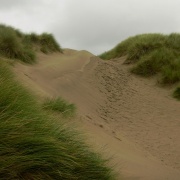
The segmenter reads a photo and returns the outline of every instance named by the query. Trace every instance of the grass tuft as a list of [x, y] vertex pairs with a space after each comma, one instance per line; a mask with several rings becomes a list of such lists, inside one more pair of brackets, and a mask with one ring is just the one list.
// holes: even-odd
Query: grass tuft
[[172, 84], [176, 83], [180, 81], [180, 58], [178, 59], [172, 60], [171, 62], [162, 68], [162, 83], [165, 84]]
[[157, 34], [143, 34], [128, 38], [127, 40], [123, 41], [119, 44], [113, 49], [107, 52], [100, 55], [101, 58], [106, 59], [110, 59], [119, 57], [124, 55], [128, 56], [127, 57], [126, 63], [135, 63], [134, 67], [130, 71], [136, 74], [147, 77], [148, 76], [152, 76], [157, 74], [161, 74], [161, 84], [172, 84], [176, 83], [180, 81], [180, 34], [176, 33], [173, 33], [169, 35]]
[[18, 33], [16, 32], [20, 33], [19, 32], [10, 27], [1, 25], [0, 28], [0, 55], [1, 55], [8, 58], [13, 59], [19, 59], [24, 62], [31, 63], [35, 62], [35, 52], [33, 52], [31, 48], [26, 48], [24, 44], [21, 41], [20, 34], [16, 34]]
[[141, 58], [136, 65], [132, 68], [132, 72], [139, 75], [146, 76], [151, 76], [156, 74], [162, 71], [163, 67], [168, 66], [176, 57], [176, 56], [173, 52], [173, 51], [167, 48], [160, 48], [160, 49], [152, 51], [152, 52], [145, 55], [141, 57]]
[[130, 62], [135, 62], [139, 60], [140, 60], [140, 58], [158, 48], [162, 48], [166, 40], [166, 36], [159, 34], [143, 34], [145, 35], [140, 35], [136, 37], [135, 41], [133, 43], [129, 45], [128, 52], [128, 56], [127, 60], [132, 61]]
[[54, 111], [62, 113], [62, 115], [66, 117], [73, 116], [75, 114], [76, 106], [74, 104], [70, 104], [66, 101], [63, 99], [59, 97], [58, 98], [52, 99], [46, 99], [44, 103], [43, 104], [43, 109], [53, 110]]
[[41, 35], [40, 36], [40, 40], [41, 48], [46, 50], [46, 52], [56, 52], [54, 51], [62, 52], [62, 51], [59, 45], [54, 38], [54, 36], [52, 34], [44, 33]]
[[57, 42], [52, 34], [44, 33], [40, 35], [38, 35], [35, 33], [30, 33], [32, 34], [27, 34], [25, 35], [23, 40], [27, 45], [34, 46], [34, 45], [39, 46], [41, 52], [45, 53], [46, 54], [54, 52], [62, 52], [62, 50], [60, 46]]
[[60, 46], [57, 42], [52, 34], [44, 33], [40, 35], [35, 34], [37, 33], [24, 34], [20, 31], [12, 27], [1, 24], [0, 25], [0, 55], [11, 59], [18, 59], [26, 63], [34, 63], [36, 58], [36, 49], [40, 49], [43, 53], [62, 52], [62, 50]]
[[173, 95], [176, 99], [180, 100], [180, 87], [177, 87], [173, 94]]
[[116, 46], [111, 50], [104, 53], [100, 55], [100, 58], [105, 59], [111, 59], [120, 57], [125, 55], [129, 55], [127, 59], [132, 62], [136, 62], [141, 56], [157, 48], [158, 47], [163, 47], [163, 45], [166, 40], [166, 36], [165, 36], [161, 34], [140, 34], [142, 35], [137, 35], [129, 38], [123, 41]]

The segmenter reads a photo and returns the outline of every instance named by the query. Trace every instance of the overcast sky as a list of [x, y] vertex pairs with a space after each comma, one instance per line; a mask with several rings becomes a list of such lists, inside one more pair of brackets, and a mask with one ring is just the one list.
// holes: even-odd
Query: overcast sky
[[15, 27], [25, 32], [38, 32], [36, 33], [46, 32], [53, 33], [60, 44], [63, 48], [71, 48], [79, 50], [85, 49], [95, 54], [101, 53], [112, 48], [121, 41], [130, 36], [142, 33], [150, 33], [154, 32], [163, 33], [180, 32], [180, 0], [0, 0], [0, 23], [4, 23]]

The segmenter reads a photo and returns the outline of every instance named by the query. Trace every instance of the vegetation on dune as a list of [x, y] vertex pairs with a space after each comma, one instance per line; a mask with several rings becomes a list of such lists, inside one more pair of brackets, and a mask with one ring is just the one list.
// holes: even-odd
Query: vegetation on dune
[[180, 87], [177, 87], [173, 94], [173, 96], [179, 100], [180, 100]]
[[75, 112], [76, 108], [77, 107], [73, 104], [70, 104], [66, 101], [63, 99], [59, 97], [58, 98], [50, 99], [49, 98], [44, 101], [43, 105], [43, 109], [52, 110], [58, 112], [59, 112], [64, 116], [66, 117], [73, 116]]
[[52, 34], [44, 33], [40, 35], [34, 34], [36, 33], [25, 34], [18, 30], [9, 26], [3, 25], [1, 23], [0, 28], [0, 55], [11, 59], [18, 59], [24, 62], [29, 63], [34, 63], [36, 58], [35, 53], [36, 50], [39, 49], [44, 53], [57, 52], [62, 52], [61, 48], [54, 38]]
[[170, 49], [166, 48], [161, 48], [156, 50], [155, 50], [148, 54], [143, 56], [139, 62], [138, 62], [136, 66], [133, 67], [132, 72], [133, 72], [140, 75], [147, 76], [151, 76], [156, 74], [162, 71], [163, 67], [167, 66], [173, 61], [171, 60], [176, 58], [176, 55]]
[[4, 26], [1, 25], [0, 28], [0, 55], [1, 55], [8, 58], [13, 59], [11, 58], [19, 59], [22, 61], [26, 62], [31, 63], [35, 61], [35, 53], [31, 48], [27, 48], [24, 44], [22, 44], [21, 40], [16, 31], [11, 28]]
[[26, 44], [31, 46], [33, 47], [35, 45], [39, 46], [40, 50], [41, 51], [46, 54], [53, 52], [62, 52], [62, 50], [58, 43], [56, 41], [53, 35], [52, 34], [44, 33], [40, 35], [38, 35], [35, 33], [30, 33], [32, 34], [27, 34], [25, 35], [23, 40]]
[[132, 63], [135, 62], [139, 61], [144, 55], [146, 55], [151, 52], [160, 48], [168, 48], [171, 50], [179, 51], [180, 49], [179, 43], [180, 41], [180, 34], [176, 33], [173, 33], [169, 35], [157, 34], [143, 34], [134, 36], [127, 39], [123, 41], [114, 48], [111, 50], [101, 54], [101, 55], [98, 56], [102, 58], [103, 59], [107, 59], [107, 60], [120, 57], [126, 55], [127, 55], [127, 60]]
[[94, 153], [83, 143], [82, 139], [79, 134], [65, 127], [62, 123], [51, 117], [43, 111], [32, 95], [17, 82], [13, 78], [13, 76], [9, 69], [1, 59], [0, 61], [0, 130], [0, 179], [4, 180], [17, 179], [72, 179], [87, 179], [85, 180], [100, 179], [107, 180], [114, 179], [112, 173], [111, 169], [106, 166], [107, 161], [101, 159], [101, 158], [98, 154]]
[[126, 55], [127, 57], [126, 63], [133, 63], [134, 65], [130, 72], [143, 76], [152, 76], [160, 73], [161, 78], [160, 83], [167, 85], [176, 83], [180, 81], [180, 34], [176, 33], [173, 33], [169, 35], [157, 34], [144, 34], [131, 37], [117, 45], [116, 47], [111, 50], [100, 55], [101, 59], [111, 59]]
[[62, 51], [59, 46], [55, 39], [54, 38], [52, 34], [44, 33], [40, 36], [40, 41], [39, 41], [41, 45], [41, 51], [52, 52], [57, 51], [62, 52]]

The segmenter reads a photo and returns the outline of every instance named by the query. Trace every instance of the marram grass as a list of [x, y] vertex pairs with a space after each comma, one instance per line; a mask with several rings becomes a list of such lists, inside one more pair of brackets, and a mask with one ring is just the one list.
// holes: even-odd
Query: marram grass
[[123, 41], [111, 50], [100, 55], [101, 59], [111, 59], [126, 55], [127, 57], [126, 63], [135, 64], [131, 70], [132, 73], [142, 76], [147, 77], [153, 76], [159, 74], [160, 80], [157, 81], [164, 85], [171, 85], [180, 82], [180, 33], [173, 33], [169, 35], [157, 34], [143, 34], [131, 37]]
[[58, 98], [54, 98], [50, 99], [50, 98], [45, 99], [45, 100], [42, 106], [44, 110], [45, 109], [50, 110], [61, 113], [64, 117], [66, 117], [73, 116], [75, 113], [76, 108], [75, 104], [68, 103], [68, 102], [60, 97], [56, 97]]
[[44, 53], [61, 52], [62, 52], [62, 50], [60, 46], [57, 42], [52, 34], [45, 33], [38, 35], [34, 33], [26, 34], [23, 33], [16, 29], [12, 27], [0, 24], [0, 56], [1, 56], [12, 59], [18, 59], [26, 63], [30, 63], [31, 64], [36, 62], [36, 50], [38, 49]]
[[178, 87], [177, 87], [173, 94], [173, 95], [176, 99], [180, 100], [180, 86]]

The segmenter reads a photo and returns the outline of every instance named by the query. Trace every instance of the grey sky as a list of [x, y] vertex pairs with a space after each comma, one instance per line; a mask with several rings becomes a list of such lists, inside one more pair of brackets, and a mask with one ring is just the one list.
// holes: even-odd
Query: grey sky
[[162, 33], [180, 32], [180, 13], [179, 9], [180, 5], [180, 0], [0, 0], [0, 23], [8, 24], [20, 29], [25, 32], [35, 32], [40, 33], [46, 31], [54, 34], [56, 38], [63, 48], [64, 47], [71, 48], [80, 50], [85, 49], [95, 54], [103, 52], [110, 49], [127, 37], [141, 33], [157, 32]]

